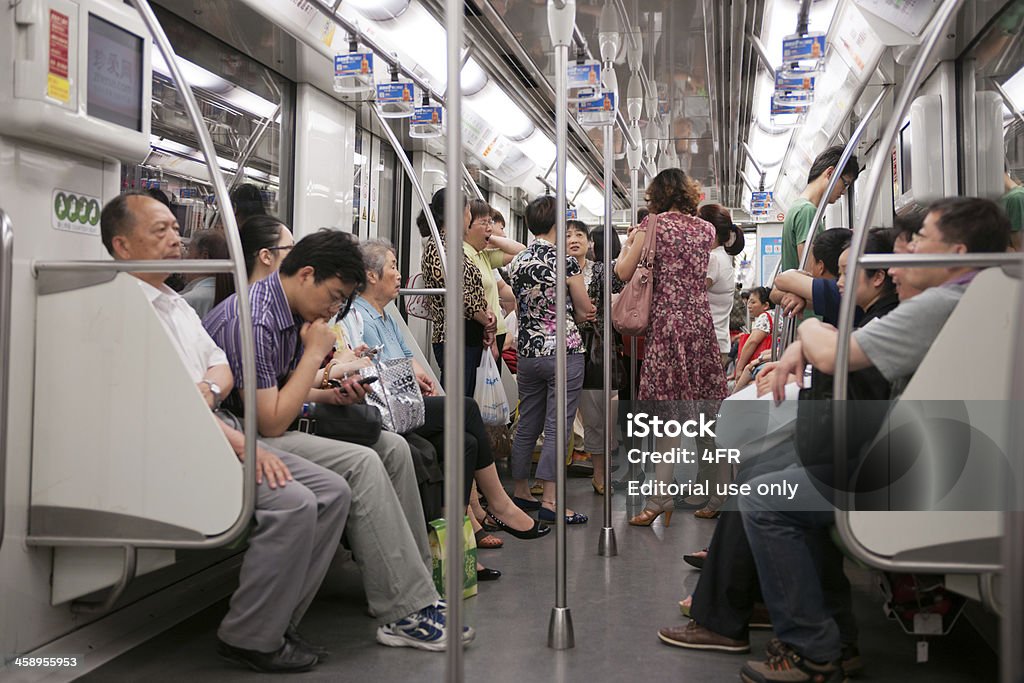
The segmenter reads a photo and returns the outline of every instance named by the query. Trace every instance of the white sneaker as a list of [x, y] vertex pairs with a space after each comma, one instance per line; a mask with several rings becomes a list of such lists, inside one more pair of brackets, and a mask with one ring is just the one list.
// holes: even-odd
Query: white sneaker
[[[434, 603], [398, 621], [380, 626], [376, 633], [376, 642], [393, 647], [411, 647], [431, 651], [442, 651], [446, 649], [447, 636], [446, 613], [446, 604]], [[463, 644], [471, 642], [475, 637], [475, 631], [470, 627], [464, 626], [462, 640]]]

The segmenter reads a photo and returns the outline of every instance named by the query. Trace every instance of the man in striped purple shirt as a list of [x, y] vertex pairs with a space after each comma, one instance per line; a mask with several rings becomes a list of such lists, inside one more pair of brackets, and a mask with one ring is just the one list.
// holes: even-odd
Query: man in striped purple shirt
[[[305, 402], [350, 404], [364, 399], [364, 388], [350, 380], [339, 388], [323, 388], [332, 376], [332, 367], [321, 370], [323, 359], [333, 350], [335, 337], [327, 324], [365, 280], [365, 268], [357, 245], [351, 235], [323, 229], [298, 241], [282, 262], [279, 271], [251, 285], [250, 293], [255, 343], [257, 394], [255, 410], [260, 434], [268, 444], [306, 458], [345, 477], [354, 495], [347, 531], [363, 580], [371, 611], [383, 623], [377, 630], [378, 643], [443, 651], [447, 639], [445, 605], [434, 588], [424, 518], [409, 448], [402, 436], [384, 431], [372, 448], [292, 430]], [[241, 348], [236, 294], [216, 306], [204, 319], [205, 328], [225, 352], [241, 389]], [[474, 634], [467, 629], [462, 640], [471, 640]]]

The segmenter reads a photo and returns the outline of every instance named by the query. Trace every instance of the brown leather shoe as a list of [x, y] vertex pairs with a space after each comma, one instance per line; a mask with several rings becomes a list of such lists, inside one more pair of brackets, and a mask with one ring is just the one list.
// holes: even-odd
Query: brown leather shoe
[[659, 638], [664, 642], [670, 645], [691, 649], [719, 651], [733, 653], [746, 653], [750, 651], [749, 642], [731, 639], [711, 631], [701, 626], [694, 620], [690, 620], [688, 624], [684, 626], [661, 628], [658, 633]]

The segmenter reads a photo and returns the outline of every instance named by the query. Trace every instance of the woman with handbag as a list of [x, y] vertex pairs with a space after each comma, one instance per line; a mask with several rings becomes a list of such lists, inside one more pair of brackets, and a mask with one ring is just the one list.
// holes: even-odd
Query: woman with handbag
[[[582, 269], [582, 273], [589, 297], [596, 309], [595, 321], [579, 324], [586, 348], [584, 374], [584, 382], [579, 404], [584, 426], [584, 450], [590, 454], [593, 467], [591, 481], [595, 494], [604, 495], [604, 474], [606, 465], [604, 428], [605, 424], [605, 413], [603, 383], [603, 349], [606, 330], [603, 317], [603, 298], [605, 265], [603, 257], [603, 230], [594, 232], [594, 240], [585, 224], [576, 220], [568, 220], [567, 225], [568, 234], [567, 247], [568, 254], [576, 258]], [[617, 414], [617, 393], [623, 377], [623, 364], [619, 354], [619, 336], [612, 331], [612, 371], [613, 415]], [[613, 235], [611, 262], [617, 258], [620, 248], [618, 236]], [[617, 293], [623, 284], [613, 273], [612, 291]], [[587, 258], [588, 252], [592, 248], [596, 257], [592, 260]], [[612, 453], [617, 446], [614, 432], [612, 438]], [[600, 231], [600, 242], [596, 240]]]
[[[465, 321], [464, 375], [464, 395], [472, 397], [476, 384], [476, 376], [484, 348], [490, 348], [494, 341], [497, 328], [497, 319], [490, 309], [481, 271], [468, 256], [464, 254], [463, 263], [464, 286], [463, 293], [463, 305]], [[421, 264], [424, 286], [428, 288], [445, 288], [444, 254], [440, 253], [430, 232], [428, 219], [424, 211], [417, 217], [417, 226], [424, 240]], [[446, 341], [444, 297], [429, 297], [432, 315], [432, 346], [435, 358], [441, 371], [441, 382], [445, 384], [444, 350]], [[466, 202], [464, 206], [463, 225], [455, 227], [456, 239], [481, 237], [485, 241], [490, 229], [488, 224], [482, 223], [482, 213], [474, 225], [470, 204]], [[434, 193], [428, 208], [438, 228], [442, 241], [446, 241], [447, 228], [444, 224], [445, 187]]]
[[[671, 402], [651, 405], [649, 411], [664, 419], [696, 419], [699, 413], [716, 413], [718, 403], [728, 394], [707, 293], [706, 276], [710, 252], [716, 236], [715, 227], [695, 216], [701, 196], [698, 187], [681, 169], [668, 169], [658, 174], [647, 189], [646, 198], [651, 213], [630, 234], [615, 267], [615, 274], [628, 283], [637, 273], [642, 278], [650, 278], [646, 311], [639, 311], [648, 316], [644, 367], [641, 376], [637, 400]], [[658, 516], [665, 513], [667, 526], [675, 504], [672, 496], [650, 496], [642, 512], [628, 521], [633, 525], [649, 527]], [[663, 483], [671, 482], [674, 465], [662, 463], [656, 467], [656, 479]], [[661, 439], [655, 445], [655, 450], [664, 451], [679, 446], [678, 439]], [[697, 437], [698, 454], [716, 447], [712, 438]], [[632, 302], [625, 291], [616, 306], [615, 322], [620, 322], [619, 305]], [[641, 263], [643, 253], [648, 255], [649, 263]], [[715, 516], [718, 510], [711, 510], [706, 515]], [[712, 488], [718, 482], [708, 481]]]

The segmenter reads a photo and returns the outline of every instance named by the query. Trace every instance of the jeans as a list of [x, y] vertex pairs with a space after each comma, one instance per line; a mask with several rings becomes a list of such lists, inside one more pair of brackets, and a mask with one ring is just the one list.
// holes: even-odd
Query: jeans
[[[815, 662], [832, 662], [840, 657], [844, 634], [849, 639], [852, 622], [850, 587], [842, 573], [841, 557], [828, 538], [830, 528], [834, 522], [834, 511], [815, 487], [807, 470], [796, 465], [758, 477], [750, 482], [754, 492], [739, 501], [747, 536], [760, 579], [762, 595], [770, 614], [777, 637], [804, 657]], [[798, 487], [792, 500], [777, 496], [757, 495], [758, 485], [778, 484], [784, 481]]]
[[[536, 479], [555, 482], [557, 467], [564, 466], [565, 453], [556, 454], [556, 412], [555, 355], [538, 357], [521, 357], [518, 362], [519, 422], [511, 451], [511, 472], [513, 479], [522, 480], [529, 478], [532, 455], [537, 440], [543, 430], [545, 438], [536, 472]], [[584, 355], [570, 353], [567, 357], [566, 408], [566, 436], [571, 435], [584, 375]]]

